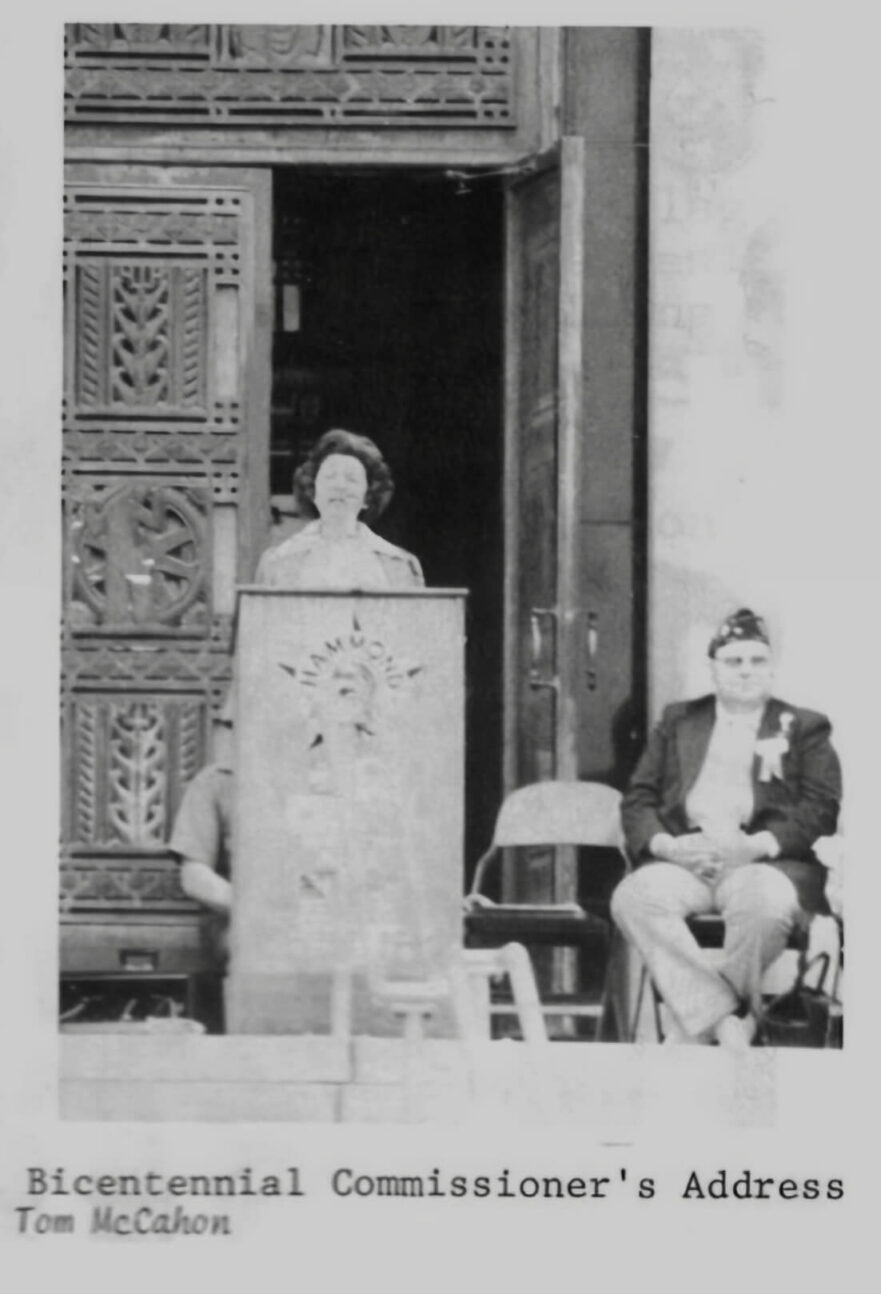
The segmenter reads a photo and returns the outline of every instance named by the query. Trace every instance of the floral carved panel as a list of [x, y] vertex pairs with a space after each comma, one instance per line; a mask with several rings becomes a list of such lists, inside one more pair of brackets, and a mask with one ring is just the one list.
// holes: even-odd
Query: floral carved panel
[[205, 753], [205, 703], [202, 697], [104, 693], [74, 695], [68, 711], [73, 759], [73, 776], [66, 789], [69, 795], [70, 843], [74, 850], [164, 851], [183, 788], [199, 768]]
[[64, 232], [65, 306], [65, 431], [78, 423], [91, 429], [112, 417], [124, 431], [126, 421], [148, 421], [154, 430], [183, 432], [204, 426], [216, 434], [240, 430], [238, 377], [220, 369], [220, 356], [236, 355], [243, 306], [246, 221], [243, 206], [247, 199], [234, 189], [174, 189], [167, 185], [139, 191], [127, 186], [69, 184], [65, 193]]
[[203, 266], [145, 261], [81, 259], [76, 280], [77, 347], [75, 388], [77, 409], [84, 414], [102, 412], [206, 414], [206, 271]]

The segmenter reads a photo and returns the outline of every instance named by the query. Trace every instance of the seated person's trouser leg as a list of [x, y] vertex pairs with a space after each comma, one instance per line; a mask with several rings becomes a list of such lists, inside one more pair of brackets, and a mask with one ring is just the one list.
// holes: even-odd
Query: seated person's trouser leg
[[[759, 992], [762, 973], [784, 948], [798, 908], [795, 889], [785, 876], [765, 864], [750, 864], [731, 872], [714, 888], [677, 864], [656, 862], [644, 865], [621, 882], [612, 898], [612, 916], [645, 962], [652, 979], [680, 1027], [689, 1035], [699, 1035], [737, 1008], [742, 997], [753, 1001]], [[719, 911], [725, 921], [726, 932], [721, 971], [698, 945], [685, 922], [687, 916]]]
[[754, 1012], [761, 1006], [761, 982], [765, 971], [784, 950], [799, 911], [798, 896], [792, 881], [775, 867], [755, 862], [733, 870], [722, 878], [715, 888], [715, 903], [726, 924], [722, 959], [716, 969], [732, 987], [742, 1001], [747, 1001]]

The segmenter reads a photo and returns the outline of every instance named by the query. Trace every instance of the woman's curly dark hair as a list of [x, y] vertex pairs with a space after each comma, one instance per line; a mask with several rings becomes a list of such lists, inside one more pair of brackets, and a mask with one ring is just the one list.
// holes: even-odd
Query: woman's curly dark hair
[[306, 459], [294, 473], [293, 488], [295, 496], [309, 515], [318, 516], [314, 502], [315, 478], [321, 463], [332, 454], [348, 455], [357, 459], [364, 466], [367, 478], [367, 491], [361, 518], [369, 524], [375, 521], [386, 508], [394, 493], [394, 483], [390, 470], [377, 446], [370, 438], [342, 429], [332, 429], [323, 434]]

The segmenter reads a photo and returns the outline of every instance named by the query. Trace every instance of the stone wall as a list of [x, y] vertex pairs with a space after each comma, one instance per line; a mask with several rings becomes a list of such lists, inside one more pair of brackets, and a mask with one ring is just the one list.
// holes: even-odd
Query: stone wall
[[653, 32], [651, 124], [649, 478], [649, 653], [651, 718], [670, 700], [707, 690], [706, 642], [718, 619], [744, 604], [766, 614], [779, 652], [777, 690], [783, 697], [831, 713], [846, 767], [861, 705], [851, 670], [841, 671], [842, 652], [858, 645], [866, 607], [862, 582], [869, 574], [868, 554], [853, 542], [853, 515], [865, 495], [858, 468], [866, 430], [835, 415], [822, 365], [837, 362], [829, 323], [820, 291], [842, 246], [817, 241], [819, 203], [829, 196], [825, 165], [836, 169], [834, 139], [811, 133], [820, 116], [789, 38], [754, 30], [664, 29]]

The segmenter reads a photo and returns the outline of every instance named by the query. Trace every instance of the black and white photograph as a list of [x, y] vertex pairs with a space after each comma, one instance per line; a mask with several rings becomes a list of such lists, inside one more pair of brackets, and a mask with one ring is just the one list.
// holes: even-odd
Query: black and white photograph
[[13, 834], [0, 974], [8, 1031], [0, 1230], [15, 1270], [61, 1274], [72, 1246], [102, 1283], [177, 1269], [188, 1280], [301, 1244], [304, 1288], [348, 1289], [377, 1257], [376, 1287], [446, 1289], [493, 1270], [517, 1291], [572, 1271], [576, 1250], [597, 1249], [594, 1276], [629, 1291], [684, 1263], [676, 1285], [697, 1290], [732, 1245], [731, 1278], [788, 1270], [805, 1290], [827, 1290], [866, 1213], [872, 1026], [872, 661], [878, 636], [870, 339], [876, 268], [868, 249], [865, 57], [859, 24], [767, 14], [615, 14], [485, 5], [490, 22], [434, 25], [354, 23], [364, 5], [340, 13], [207, 8], [206, 21], [130, 21], [122, 0], [107, 10], [14, 19], [40, 75], [30, 82], [10, 49], [1, 155], [11, 200], [0, 230], [3, 279], [7, 645], [4, 762]]

